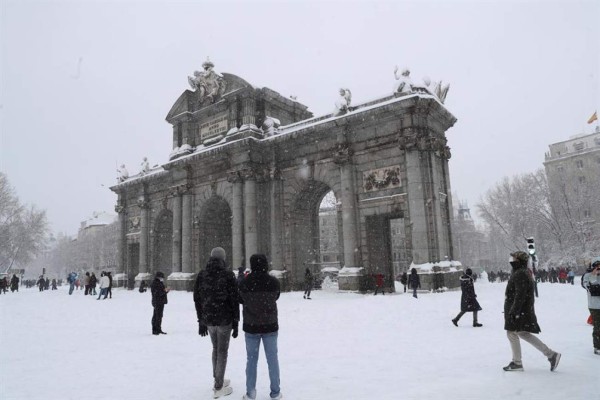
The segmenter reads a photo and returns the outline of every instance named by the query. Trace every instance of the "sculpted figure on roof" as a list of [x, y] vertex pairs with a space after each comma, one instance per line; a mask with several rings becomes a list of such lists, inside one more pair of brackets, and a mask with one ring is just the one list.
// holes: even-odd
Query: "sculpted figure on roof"
[[214, 64], [208, 59], [202, 64], [204, 71], [194, 71], [194, 77], [188, 76], [188, 81], [190, 85], [195, 91], [198, 97], [198, 101], [200, 105], [208, 105], [213, 103], [221, 96], [225, 93], [226, 87], [226, 81], [221, 75], [214, 71]]

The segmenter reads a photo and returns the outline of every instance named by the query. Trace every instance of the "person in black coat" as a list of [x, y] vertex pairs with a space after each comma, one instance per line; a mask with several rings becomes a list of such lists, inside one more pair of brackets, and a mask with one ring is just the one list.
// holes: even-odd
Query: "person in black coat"
[[230, 337], [238, 338], [239, 314], [238, 285], [233, 272], [227, 268], [225, 260], [225, 251], [221, 248], [216, 248], [211, 251], [211, 256], [204, 270], [199, 272], [196, 280], [194, 292], [194, 300], [199, 326], [199, 334], [204, 337], [209, 334], [212, 342], [212, 360], [214, 384], [213, 389], [215, 398], [228, 395], [232, 393], [229, 380], [224, 379], [227, 362]]
[[161, 327], [163, 315], [164, 307], [168, 302], [167, 293], [171, 290], [165, 287], [164, 282], [164, 274], [160, 271], [155, 273], [155, 278], [151, 284], [152, 304], [154, 310], [152, 320], [152, 334], [154, 335], [167, 334], [163, 332]]
[[17, 291], [18, 293], [19, 282], [19, 278], [14, 273], [11, 279], [11, 292]]
[[309, 268], [306, 268], [304, 278], [304, 283], [305, 289], [303, 298], [306, 299], [310, 299], [311, 292], [313, 285], [313, 275]]
[[478, 311], [483, 310], [476, 299], [477, 295], [475, 295], [473, 274], [471, 268], [466, 268], [465, 273], [460, 278], [462, 294], [461, 297], [461, 311], [452, 321], [455, 326], [458, 326], [458, 322], [463, 315], [467, 312], [473, 312], [473, 327], [480, 327], [482, 326], [477, 319]]
[[545, 355], [550, 363], [550, 370], [555, 371], [561, 358], [561, 354], [552, 350], [534, 335], [541, 332], [534, 309], [534, 283], [527, 269], [529, 255], [521, 250], [511, 254], [510, 263], [513, 269], [507, 284], [505, 293], [504, 314], [505, 323], [504, 328], [507, 332], [507, 336], [511, 346], [512, 354], [512, 360], [503, 370], [508, 371], [523, 371], [523, 366], [521, 358], [521, 352], [520, 339], [525, 340]]
[[245, 335], [247, 357], [246, 372], [246, 393], [243, 398], [250, 399], [256, 399], [256, 388], [257, 366], [260, 343], [263, 343], [268, 366], [270, 382], [270, 399], [281, 399], [280, 382], [280, 375], [277, 343], [279, 326], [278, 319], [277, 301], [280, 295], [280, 284], [277, 278], [270, 275], [268, 271], [268, 262], [266, 256], [262, 254], [254, 254], [250, 258], [251, 273], [243, 280], [239, 288], [240, 301], [243, 305], [243, 328]]
[[413, 289], [413, 297], [417, 299], [417, 289], [421, 287], [420, 280], [420, 278], [415, 268], [411, 268], [411, 273], [408, 277], [408, 285], [410, 289]]

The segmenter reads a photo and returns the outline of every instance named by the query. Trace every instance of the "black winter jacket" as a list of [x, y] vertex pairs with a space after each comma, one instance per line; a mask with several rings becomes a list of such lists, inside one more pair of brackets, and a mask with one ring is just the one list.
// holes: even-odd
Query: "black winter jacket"
[[269, 333], [278, 331], [278, 314], [276, 302], [280, 295], [280, 284], [277, 278], [269, 275], [266, 268], [263, 270], [253, 270], [241, 283], [239, 287], [240, 301], [243, 305], [243, 331], [252, 334], [263, 333]]
[[541, 331], [536, 318], [534, 307], [534, 283], [527, 270], [527, 266], [518, 266], [514, 268], [506, 287], [505, 296], [504, 311], [505, 325], [504, 329], [508, 331], [524, 331], [534, 333], [540, 333]]
[[472, 277], [468, 275], [464, 274], [460, 278], [462, 294], [461, 299], [461, 311], [470, 312], [482, 310], [476, 298], [473, 281]]
[[152, 306], [155, 307], [160, 305], [164, 305], [168, 303], [167, 294], [164, 283], [159, 279], [155, 278], [151, 285], [152, 302]]
[[238, 290], [235, 276], [232, 271], [227, 270], [225, 262], [218, 258], [211, 257], [208, 262], [205, 269], [198, 273], [195, 285], [194, 294], [194, 300], [198, 321], [210, 326], [216, 326], [227, 325], [239, 321], [240, 316], [239, 311]]

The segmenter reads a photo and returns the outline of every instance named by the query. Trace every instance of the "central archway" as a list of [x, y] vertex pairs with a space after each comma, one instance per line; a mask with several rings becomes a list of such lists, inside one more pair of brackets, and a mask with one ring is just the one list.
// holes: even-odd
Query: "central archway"
[[210, 256], [210, 251], [215, 247], [221, 247], [226, 251], [227, 257], [227, 264], [234, 269], [240, 266], [231, 265], [232, 249], [232, 212], [227, 202], [222, 198], [215, 195], [210, 198], [203, 206], [200, 214], [199, 223], [199, 265], [198, 269], [203, 269]]
[[[291, 279], [292, 287], [299, 290], [303, 287], [305, 268], [310, 268], [313, 274], [320, 275], [323, 258], [321, 254], [322, 245], [320, 225], [320, 207], [323, 199], [332, 189], [325, 183], [318, 181], [310, 181], [298, 194], [295, 200], [291, 212], [292, 260], [293, 269]], [[336, 243], [334, 252], [337, 251], [338, 255], [335, 259], [340, 260], [342, 249]], [[331, 257], [331, 251], [329, 251], [328, 257]]]

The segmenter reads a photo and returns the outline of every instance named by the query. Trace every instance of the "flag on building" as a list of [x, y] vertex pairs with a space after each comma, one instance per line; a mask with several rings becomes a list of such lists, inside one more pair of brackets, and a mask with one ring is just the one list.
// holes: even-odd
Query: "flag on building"
[[588, 119], [587, 123], [590, 124], [597, 120], [598, 120], [597, 113], [597, 111], [595, 111], [592, 116]]

